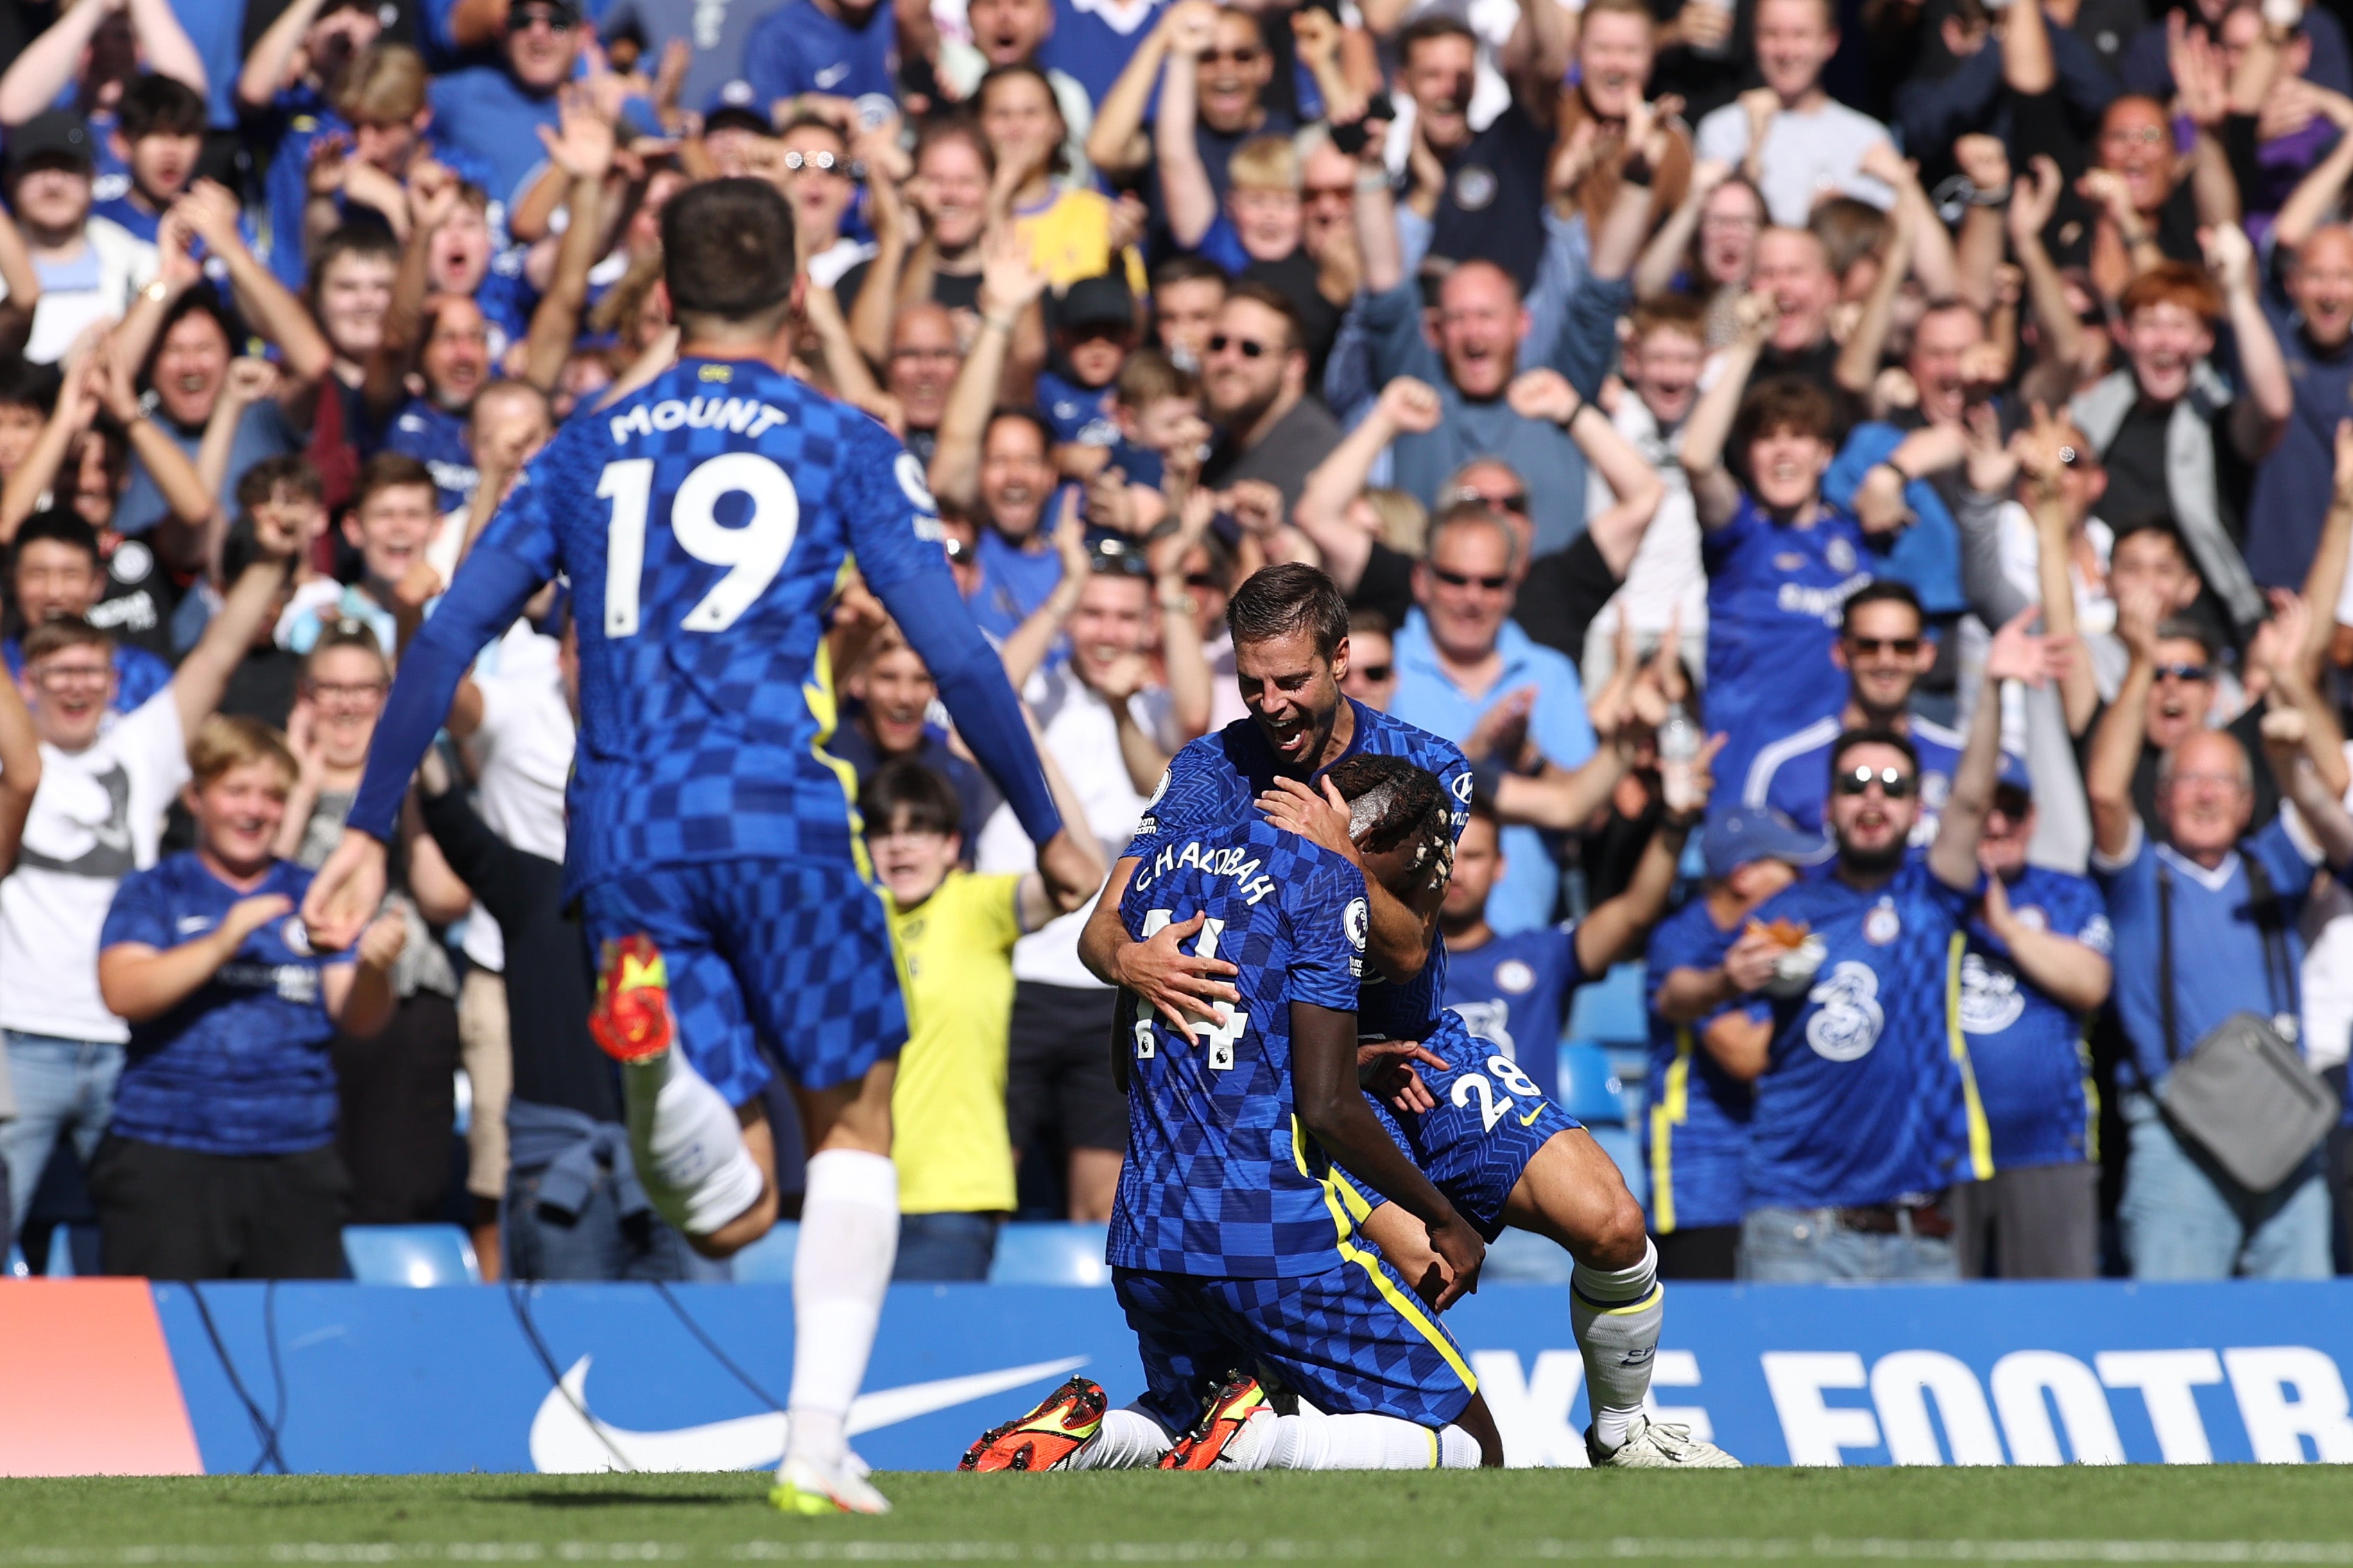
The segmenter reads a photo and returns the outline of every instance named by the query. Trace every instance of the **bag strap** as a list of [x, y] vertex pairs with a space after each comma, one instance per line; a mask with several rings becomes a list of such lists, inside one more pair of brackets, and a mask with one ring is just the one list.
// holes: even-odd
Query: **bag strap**
[[2256, 856], [2242, 850], [2241, 858], [2248, 878], [2251, 895], [2250, 911], [2263, 935], [2267, 986], [2275, 1016], [2292, 1015], [2297, 1006], [2295, 970], [2287, 950], [2284, 913], [2265, 868]]
[[2172, 899], [2172, 878], [2162, 858], [2152, 845], [2147, 849], [2155, 862], [2158, 936], [2158, 978], [2165, 1055], [2168, 1067], [2177, 1063], [2179, 1057], [2176, 1013], [2171, 911]]

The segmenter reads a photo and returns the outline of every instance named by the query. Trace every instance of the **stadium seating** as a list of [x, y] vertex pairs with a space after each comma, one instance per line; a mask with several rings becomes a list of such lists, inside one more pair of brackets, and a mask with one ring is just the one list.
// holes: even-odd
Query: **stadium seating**
[[1615, 965], [1600, 982], [1581, 987], [1574, 997], [1567, 1034], [1572, 1040], [1609, 1045], [1638, 1045], [1647, 1039], [1647, 1023], [1643, 1001], [1644, 965], [1638, 961]]
[[345, 1255], [354, 1280], [363, 1284], [417, 1287], [481, 1283], [480, 1268], [470, 1240], [462, 1229], [453, 1225], [347, 1226], [343, 1232]]
[[773, 1226], [765, 1236], [734, 1254], [731, 1259], [734, 1283], [789, 1283], [792, 1278], [798, 1232], [797, 1222], [781, 1221]]
[[1638, 1201], [1645, 1198], [1646, 1187], [1634, 1118], [1639, 1115], [1640, 1093], [1630, 1096], [1608, 1049], [1591, 1041], [1577, 1040], [1562, 1047], [1559, 1054], [1558, 1102], [1563, 1110], [1581, 1122], [1619, 1167]]
[[1104, 1260], [1109, 1226], [1091, 1223], [1018, 1223], [1007, 1225], [999, 1233], [988, 1282], [996, 1284], [1079, 1286], [1108, 1286], [1111, 1273]]

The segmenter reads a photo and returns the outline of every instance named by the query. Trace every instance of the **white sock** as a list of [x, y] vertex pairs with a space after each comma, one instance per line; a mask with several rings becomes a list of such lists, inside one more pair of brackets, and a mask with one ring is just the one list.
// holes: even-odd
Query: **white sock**
[[1614, 1271], [1596, 1270], [1580, 1262], [1574, 1267], [1571, 1283], [1572, 1330], [1582, 1354], [1596, 1441], [1605, 1448], [1614, 1448], [1624, 1441], [1630, 1420], [1641, 1413], [1650, 1387], [1663, 1314], [1663, 1288], [1658, 1284], [1656, 1247], [1646, 1238], [1643, 1257], [1634, 1267]]
[[1073, 1470], [1149, 1468], [1174, 1446], [1174, 1438], [1152, 1418], [1134, 1407], [1108, 1409], [1096, 1436], [1067, 1457], [1060, 1468]]
[[1477, 1439], [1459, 1426], [1451, 1425], [1440, 1430], [1441, 1468], [1478, 1468], [1483, 1465], [1483, 1454]]
[[899, 1222], [896, 1170], [887, 1155], [836, 1148], [810, 1156], [793, 1275], [795, 1343], [786, 1455], [829, 1466], [839, 1459], [846, 1447], [843, 1424], [865, 1373], [894, 1261]]
[[[1303, 1413], [1278, 1417], [1256, 1468], [1301, 1470], [1372, 1470], [1438, 1468], [1441, 1454], [1440, 1434], [1401, 1418], [1375, 1414], [1317, 1415]], [[1475, 1464], [1476, 1444], [1472, 1445]]]
[[762, 1171], [744, 1147], [736, 1110], [693, 1067], [683, 1049], [675, 1046], [652, 1058], [623, 1067], [625, 1109], [632, 1159], [638, 1180], [657, 1212], [672, 1226], [691, 1235], [710, 1235], [741, 1215], [758, 1200], [764, 1184]]

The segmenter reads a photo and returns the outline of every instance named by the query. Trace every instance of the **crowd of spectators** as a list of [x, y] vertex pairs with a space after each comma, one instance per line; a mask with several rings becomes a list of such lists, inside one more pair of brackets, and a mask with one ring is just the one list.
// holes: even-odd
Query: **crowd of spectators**
[[[631, 1172], [616, 1082], [585, 1026], [596, 973], [561, 888], [575, 666], [560, 584], [480, 657], [402, 816], [394, 892], [353, 952], [314, 953], [293, 910], [341, 829], [400, 652], [538, 447], [672, 356], [659, 215], [691, 182], [774, 181], [797, 221], [794, 372], [892, 428], [929, 474], [955, 581], [1030, 710], [1061, 809], [1116, 860], [1180, 746], [1246, 716], [1223, 607], [1251, 573], [1296, 562], [1328, 574], [1352, 610], [1342, 690], [1459, 743], [1479, 785], [1442, 922], [1456, 957], [1447, 1001], [1549, 1093], [1582, 948], [1649, 952], [1641, 1186], [1668, 1273], [1761, 1278], [2320, 1276], [2353, 1265], [2353, 1184], [2340, 1105], [2353, 1027], [2353, 66], [2341, 0], [0, 0], [0, 520], [10, 684], [0, 685], [0, 1232], [94, 1220], [104, 1270], [188, 1277], [337, 1275], [339, 1226], [459, 1219], [491, 1272], [547, 1279], [723, 1275], [654, 1217]], [[1107, 1217], [1128, 1121], [1105, 1047], [1114, 1012], [995, 787], [948, 731], [924, 664], [852, 577], [829, 613], [838, 733], [907, 974], [913, 1028], [895, 1090], [904, 1278], [980, 1278], [1006, 1216]], [[1670, 900], [1645, 854], [1694, 769], [1716, 783]], [[1967, 1153], [1923, 1179], [1917, 1155], [1948, 1123]], [[2264, 1092], [2315, 1109], [2248, 1134]], [[1606, 942], [1563, 936], [1609, 904]]]

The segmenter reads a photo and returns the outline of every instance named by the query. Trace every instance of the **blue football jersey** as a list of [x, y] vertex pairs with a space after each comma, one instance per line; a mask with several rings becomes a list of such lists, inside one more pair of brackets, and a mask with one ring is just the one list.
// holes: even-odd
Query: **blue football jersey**
[[[1246, 716], [1179, 749], [1150, 801], [1124, 856], [1149, 858], [1163, 843], [1177, 842], [1204, 825], [1258, 818], [1255, 798], [1270, 788], [1281, 772], [1278, 759], [1253, 719]], [[1354, 711], [1354, 728], [1347, 748], [1333, 765], [1360, 753], [1399, 756], [1436, 775], [1454, 804], [1451, 826], [1457, 840], [1468, 819], [1472, 785], [1469, 765], [1454, 743], [1344, 697]], [[1442, 939], [1434, 938], [1430, 960], [1412, 983], [1390, 985], [1375, 974], [1366, 975], [1359, 1026], [1368, 1035], [1398, 1039], [1427, 1039], [1445, 993], [1446, 956]]]
[[1362, 872], [1344, 858], [1245, 813], [1223, 826], [1166, 839], [1134, 877], [1120, 907], [1124, 928], [1138, 941], [1198, 912], [1208, 917], [1194, 951], [1237, 963], [1240, 999], [1197, 1045], [1150, 1014], [1131, 1025], [1128, 1142], [1109, 1235], [1108, 1259], [1113, 1266], [1189, 1275], [1264, 1277], [1317, 1274], [1338, 1267], [1348, 1224], [1325, 1157], [1295, 1121], [1290, 1005], [1298, 1001], [1343, 1012], [1355, 1010], [1369, 916]]
[[[2096, 1157], [2096, 1092], [2091, 1084], [2085, 1016], [2071, 1012], [2017, 972], [2005, 944], [1978, 918], [1970, 919], [1966, 948], [1957, 953], [1957, 1010], [1999, 1170], [2072, 1163]], [[2104, 956], [2112, 952], [2113, 939], [2103, 899], [2088, 879], [2031, 866], [2005, 888], [2014, 913], [2024, 922], [2076, 941]]]
[[1644, 1002], [1649, 1021], [1647, 1082], [1648, 1110], [1641, 1128], [1643, 1157], [1651, 1177], [1650, 1220], [1655, 1233], [1739, 1224], [1745, 1211], [1742, 1171], [1754, 1103], [1749, 1084], [1725, 1072], [1699, 1041], [1701, 1024], [1671, 1024], [1658, 1013], [1658, 992], [1675, 968], [1714, 969], [1739, 932], [1717, 927], [1703, 899], [1694, 899], [1657, 926], [1648, 948]]
[[1826, 507], [1812, 526], [1801, 529], [1777, 523], [1745, 495], [1733, 521], [1703, 537], [1703, 563], [1708, 575], [1706, 681], [1712, 719], [1730, 738], [1715, 766], [1718, 778], [1742, 778], [1756, 750], [1767, 742], [1843, 710], [1849, 678], [1830, 658], [1846, 599], [1874, 578], [1876, 560], [1858, 522], [1845, 512]]
[[445, 514], [469, 505], [480, 476], [472, 457], [468, 418], [421, 396], [412, 398], [396, 416], [383, 443], [383, 449], [412, 457], [422, 462], [432, 475], [437, 491], [437, 510]]
[[571, 889], [644, 866], [760, 857], [852, 859], [854, 774], [823, 749], [837, 719], [823, 610], [851, 561], [884, 603], [946, 570], [936, 513], [917, 463], [881, 425], [762, 363], [687, 360], [615, 405], [572, 419], [533, 463], [475, 549], [515, 558], [538, 574], [566, 574], [578, 616], [581, 741], [569, 795]]
[[[1830, 753], [1843, 727], [1841, 715], [1834, 714], [1760, 746], [1749, 762], [1740, 799], [1745, 806], [1778, 808], [1807, 833], [1823, 832], [1830, 785]], [[1967, 738], [1965, 733], [1915, 715], [1910, 718], [1907, 732], [1918, 758], [1921, 809], [1910, 839], [1914, 847], [1925, 847], [1934, 840]], [[2000, 778], [2026, 787], [2030, 781], [2022, 758], [2003, 752]]]
[[1571, 994], [1589, 980], [1577, 960], [1573, 922], [1498, 936], [1472, 950], [1448, 949], [1443, 1005], [1461, 1017], [1470, 1034], [1509, 1057], [1548, 1099], [1557, 1094], [1558, 1051]]
[[1791, 998], [1757, 998], [1747, 1010], [1774, 1029], [1767, 1067], [1754, 1087], [1755, 1107], [1744, 1173], [1748, 1208], [1869, 1205], [1940, 1191], [1957, 1181], [1989, 1175], [1993, 1167], [1968, 1072], [1965, 1040], [1947, 1028], [1949, 962], [1972, 894], [1944, 887], [1915, 851], [1881, 889], [1861, 891], [1833, 874], [1798, 883], [1757, 908], [1757, 919], [1801, 921], [1823, 939], [1827, 952], [1809, 989]]

